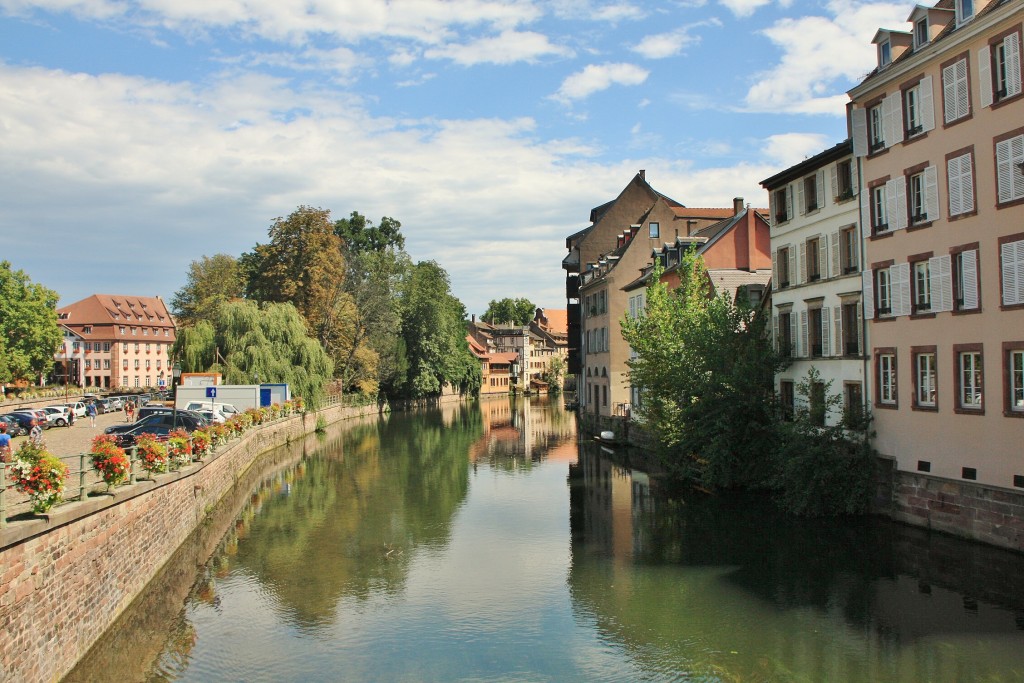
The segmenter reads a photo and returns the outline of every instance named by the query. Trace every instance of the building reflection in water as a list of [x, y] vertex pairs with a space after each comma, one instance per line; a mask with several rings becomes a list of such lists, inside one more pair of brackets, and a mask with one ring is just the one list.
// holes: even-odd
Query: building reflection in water
[[528, 469], [535, 463], [545, 460], [575, 461], [577, 456], [575, 441], [576, 425], [574, 414], [564, 410], [559, 397], [540, 396], [536, 397], [502, 397], [482, 398], [479, 402], [484, 428], [483, 435], [468, 449], [471, 464], [486, 463], [493, 468], [505, 470]]

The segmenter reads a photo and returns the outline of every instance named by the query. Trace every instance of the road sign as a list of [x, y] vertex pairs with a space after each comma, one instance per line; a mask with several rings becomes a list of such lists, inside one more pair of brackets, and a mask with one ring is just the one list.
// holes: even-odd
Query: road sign
[[217, 390], [215, 386], [207, 386], [206, 389], [206, 398], [216, 398]]
[[158, 386], [161, 388], [165, 388], [166, 386], [166, 380], [162, 378], [160, 378], [158, 382]]

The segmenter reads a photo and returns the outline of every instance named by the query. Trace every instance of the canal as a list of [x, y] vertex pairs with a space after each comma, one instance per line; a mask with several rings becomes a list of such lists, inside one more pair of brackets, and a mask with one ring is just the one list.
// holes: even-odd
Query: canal
[[556, 401], [497, 400], [337, 425], [324, 434], [263, 457], [65, 681], [908, 681], [1024, 681], [1024, 557], [876, 519], [807, 522], [783, 517], [759, 496], [699, 496], [679, 502], [660, 498], [645, 474], [615, 465], [594, 444], [578, 444], [574, 417]]

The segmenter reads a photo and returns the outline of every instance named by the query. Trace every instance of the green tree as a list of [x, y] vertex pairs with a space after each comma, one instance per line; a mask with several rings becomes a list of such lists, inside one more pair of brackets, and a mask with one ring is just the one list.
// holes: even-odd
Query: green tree
[[210, 257], [204, 256], [190, 264], [185, 285], [176, 292], [170, 304], [178, 325], [184, 327], [190, 326], [201, 320], [212, 318], [220, 305], [228, 301], [240, 298], [245, 294], [245, 283], [242, 269], [237, 259], [227, 254], [220, 253]]
[[393, 387], [395, 392], [406, 398], [422, 398], [439, 396], [446, 384], [466, 393], [478, 393], [482, 381], [480, 365], [469, 349], [465, 328], [465, 307], [450, 291], [448, 273], [435, 262], [427, 261], [413, 265], [402, 294], [402, 338], [404, 342], [404, 363], [408, 364], [407, 374], [402, 383]]
[[505, 298], [498, 300], [491, 300], [487, 309], [482, 316], [482, 320], [490, 324], [508, 323], [518, 325], [527, 325], [534, 319], [536, 312], [536, 306], [529, 300], [525, 298]]
[[405, 245], [405, 237], [400, 233], [401, 223], [394, 219], [386, 216], [382, 217], [379, 226], [375, 226], [362, 215], [354, 210], [347, 219], [340, 219], [335, 222], [335, 234], [347, 245], [350, 253], [380, 252], [403, 252]]
[[183, 372], [220, 372], [228, 384], [250, 384], [257, 375], [262, 382], [288, 383], [294, 395], [303, 397], [312, 407], [318, 405], [323, 396], [324, 386], [333, 374], [333, 363], [317, 341], [308, 336], [305, 322], [293, 305], [269, 303], [260, 304], [250, 301], [233, 301], [220, 306], [212, 320], [202, 320], [192, 327], [181, 330], [175, 345], [175, 352], [182, 360]]
[[56, 306], [59, 298], [56, 292], [40, 284], [32, 283], [27, 274], [20, 270], [12, 270], [12, 264], [5, 260], [0, 262], [0, 382], [33, 379], [46, 372], [54, 365], [54, 354], [62, 344], [62, 335], [57, 321]]
[[549, 392], [556, 395], [562, 391], [562, 383], [566, 369], [566, 362], [559, 356], [552, 357], [544, 374], [543, 379], [549, 386]]
[[638, 415], [660, 436], [659, 453], [669, 473], [709, 488], [736, 486], [765, 486], [771, 477], [774, 442], [773, 376], [781, 361], [771, 349], [761, 316], [744, 305], [737, 305], [728, 295], [709, 296], [710, 285], [703, 262], [692, 250], [680, 266], [681, 287], [670, 292], [661, 281], [658, 268], [647, 291], [647, 306], [644, 316], [622, 320], [623, 335], [637, 356], [629, 362], [631, 383], [641, 389], [642, 403]]

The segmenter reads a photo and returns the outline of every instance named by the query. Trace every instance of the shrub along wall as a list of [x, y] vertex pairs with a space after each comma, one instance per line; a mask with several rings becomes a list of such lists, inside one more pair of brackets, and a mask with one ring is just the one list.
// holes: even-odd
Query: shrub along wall
[[347, 408], [338, 406], [281, 420], [273, 424], [247, 431], [240, 439], [220, 448], [213, 456], [179, 472], [156, 476], [156, 480], [116, 489], [114, 494], [65, 505], [35, 520], [14, 523], [0, 534], [0, 665], [5, 680], [30, 682], [58, 680], [67, 673], [135, 598], [260, 454], [315, 430], [318, 415], [330, 423], [352, 416], [377, 412], [377, 407]]

